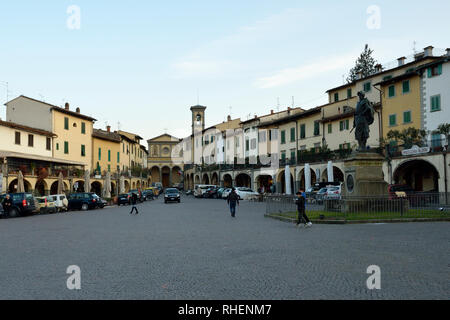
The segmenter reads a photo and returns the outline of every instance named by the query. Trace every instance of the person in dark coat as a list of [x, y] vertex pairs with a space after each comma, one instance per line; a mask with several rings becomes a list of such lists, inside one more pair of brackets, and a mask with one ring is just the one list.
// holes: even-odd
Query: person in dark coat
[[9, 194], [8, 193], [2, 203], [2, 205], [4, 210], [4, 214], [5, 218], [9, 216], [10, 207], [11, 208], [13, 203], [11, 198]]
[[298, 227], [302, 222], [308, 227], [312, 226], [312, 224], [306, 214], [306, 199], [302, 190], [301, 190], [297, 193], [296, 206], [297, 204], [298, 218], [296, 226], [297, 225]]
[[231, 215], [234, 219], [236, 212], [236, 204], [239, 205], [239, 197], [236, 192], [235, 188], [232, 188], [232, 190], [228, 196], [227, 201], [228, 204], [230, 208], [231, 214]]
[[136, 209], [136, 214], [138, 214], [139, 213], [136, 205], [137, 203], [138, 198], [136, 194], [134, 193], [132, 193], [131, 198], [132, 209], [130, 213], [131, 215]]

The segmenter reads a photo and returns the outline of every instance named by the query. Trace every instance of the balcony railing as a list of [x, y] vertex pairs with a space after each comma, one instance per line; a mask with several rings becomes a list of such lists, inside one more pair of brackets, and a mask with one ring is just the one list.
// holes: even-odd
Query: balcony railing
[[384, 155], [391, 158], [398, 157], [415, 155], [424, 154], [449, 152], [448, 143], [447, 139], [434, 139], [436, 140], [421, 141], [423, 142], [405, 144], [396, 146], [394, 145], [387, 145], [384, 150]]

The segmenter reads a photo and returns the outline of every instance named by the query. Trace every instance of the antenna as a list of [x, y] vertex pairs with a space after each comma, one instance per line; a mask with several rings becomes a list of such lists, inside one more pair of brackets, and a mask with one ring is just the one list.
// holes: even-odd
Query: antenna
[[277, 98], [277, 110], [279, 113], [280, 105], [280, 100], [278, 96]]
[[119, 122], [117, 122], [118, 130], [119, 132], [121, 129], [121, 123]]
[[294, 108], [295, 104], [295, 98], [296, 97], [292, 96], [292, 108]]
[[417, 52], [416, 47], [417, 43], [414, 39], [413, 44], [413, 51], [415, 55]]

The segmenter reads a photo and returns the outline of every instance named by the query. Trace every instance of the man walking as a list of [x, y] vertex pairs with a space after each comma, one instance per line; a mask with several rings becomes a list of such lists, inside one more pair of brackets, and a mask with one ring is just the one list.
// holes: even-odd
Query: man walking
[[132, 193], [131, 198], [132, 209], [130, 213], [131, 214], [133, 214], [134, 210], [136, 210], [136, 214], [138, 214], [138, 210], [136, 205], [137, 203], [137, 199], [138, 199], [136, 194], [134, 193]]
[[2, 206], [3, 204], [4, 214], [5, 218], [9, 217], [9, 212], [12, 205], [12, 199], [11, 199], [9, 194], [6, 194], [6, 196], [4, 200], [3, 201]]
[[235, 188], [232, 188], [232, 190], [228, 196], [227, 201], [228, 204], [230, 208], [231, 214], [231, 215], [234, 219], [235, 216], [236, 210], [236, 204], [239, 205], [239, 197], [236, 192]]
[[298, 216], [298, 220], [296, 225], [298, 226], [303, 222], [307, 227], [311, 227], [313, 225], [312, 224], [306, 214], [306, 199], [302, 190], [300, 190], [297, 194], [296, 205], [297, 203]]

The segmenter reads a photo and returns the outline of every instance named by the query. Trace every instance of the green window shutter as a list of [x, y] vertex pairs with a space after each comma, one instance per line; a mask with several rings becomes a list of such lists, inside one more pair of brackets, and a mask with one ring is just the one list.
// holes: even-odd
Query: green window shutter
[[295, 160], [296, 157], [295, 152], [296, 151], [291, 151], [291, 158], [289, 159], [294, 160]]
[[442, 73], [442, 64], [438, 65], [438, 75], [441, 75]]
[[315, 122], [314, 125], [314, 135], [317, 136], [320, 134], [320, 124], [319, 122]]
[[396, 115], [394, 114], [395, 115], [390, 115], [389, 118], [389, 125], [391, 126], [395, 126], [396, 124]]
[[440, 111], [441, 109], [440, 96], [435, 96], [431, 97], [431, 111]]
[[347, 97], [349, 100], [352, 96], [352, 89], [347, 89]]
[[389, 87], [389, 97], [394, 97], [395, 95], [395, 85], [393, 85]]
[[408, 80], [406, 81], [404, 81], [403, 84], [403, 93], [409, 93], [410, 91], [410, 81]]
[[405, 113], [404, 111], [403, 118], [403, 122], [406, 123], [410, 123], [411, 121], [411, 113], [410, 111], [406, 111]]
[[284, 160], [286, 159], [286, 154], [287, 153], [283, 152], [281, 154], [281, 159]]
[[296, 139], [295, 128], [291, 128], [291, 142], [294, 142]]
[[345, 120], [346, 128], [344, 129], [349, 130], [349, 120], [347, 118], [346, 122]]
[[98, 160], [101, 160], [101, 148], [99, 148], [98, 151]]
[[56, 143], [56, 150], [59, 150], [59, 143]]
[[427, 72], [428, 70], [427, 74], [428, 72], [428, 78], [431, 78], [432, 76], [432, 69], [431, 67], [429, 68], [428, 68]]
[[351, 144], [349, 143], [347, 143], [347, 148], [350, 149], [351, 148]]
[[286, 139], [285, 135], [286, 137], [286, 133], [283, 129], [283, 131], [281, 131], [281, 144], [285, 144], [286, 143]]
[[301, 139], [305, 139], [306, 135], [306, 126], [307, 125], [303, 124], [301, 126]]
[[109, 163], [108, 165], [108, 172], [112, 171], [111, 170], [111, 167]]
[[339, 93], [335, 93], [334, 96], [334, 101], [337, 102], [339, 101]]
[[86, 126], [84, 122], [82, 122], [81, 127], [81, 133], [84, 134], [86, 133]]
[[64, 153], [67, 154], [69, 153], [69, 144], [66, 140], [64, 143]]
[[328, 124], [328, 133], [331, 134], [332, 132], [332, 124]]
[[86, 156], [85, 149], [85, 145], [81, 145], [81, 155], [82, 157]]
[[120, 152], [117, 152], [117, 163], [120, 163]]
[[112, 151], [108, 150], [108, 162], [112, 161], [111, 160], [111, 152]]
[[64, 119], [64, 128], [65, 130], [69, 130], [69, 120], [66, 116]]
[[342, 121], [341, 120], [339, 125], [340, 127], [340, 131], [343, 131], [343, 126], [344, 122]]

